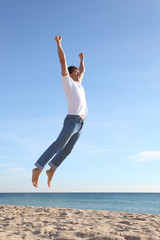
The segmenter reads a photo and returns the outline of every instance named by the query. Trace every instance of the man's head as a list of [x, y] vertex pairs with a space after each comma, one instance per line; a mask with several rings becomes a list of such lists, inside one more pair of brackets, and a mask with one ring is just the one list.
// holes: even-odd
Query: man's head
[[79, 68], [75, 67], [77, 66], [71, 66], [69, 67], [68, 68], [69, 74], [72, 79], [77, 82], [78, 80], [79, 82], [80, 72]]

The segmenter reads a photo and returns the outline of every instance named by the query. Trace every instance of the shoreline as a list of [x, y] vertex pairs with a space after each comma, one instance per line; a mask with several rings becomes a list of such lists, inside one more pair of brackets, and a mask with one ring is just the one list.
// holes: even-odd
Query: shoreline
[[72, 193], [68, 192], [62, 193], [53, 192], [47, 193], [43, 193], [39, 192], [31, 193], [23, 192], [25, 193], [0, 193], [0, 204], [17, 205], [47, 207], [71, 208], [84, 209], [90, 209], [104, 211], [109, 211], [139, 213], [156, 214], [160, 214], [160, 193], [106, 193], [102, 192], [96, 193], [88, 193], [80, 192]]
[[158, 215], [139, 213], [115, 212], [95, 210], [65, 208], [40, 207], [9, 205], [0, 204], [0, 219], [1, 223], [0, 228], [0, 239], [3, 240], [12, 239], [17, 240], [22, 239], [29, 240], [33, 239], [34, 240], [45, 239], [64, 240], [66, 239], [75, 240], [81, 239], [96, 240], [156, 240], [160, 239], [160, 215]]

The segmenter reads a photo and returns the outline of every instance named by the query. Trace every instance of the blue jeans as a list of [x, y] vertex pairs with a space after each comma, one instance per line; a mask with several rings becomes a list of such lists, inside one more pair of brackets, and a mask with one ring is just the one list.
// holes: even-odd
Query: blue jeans
[[44, 167], [47, 162], [51, 159], [50, 163], [49, 161], [49, 166], [55, 170], [70, 153], [72, 150], [81, 133], [82, 128], [84, 123], [84, 120], [78, 115], [67, 115], [64, 121], [63, 127], [56, 141], [52, 143], [48, 149], [44, 152], [35, 164], [35, 165], [38, 169], [43, 170]]

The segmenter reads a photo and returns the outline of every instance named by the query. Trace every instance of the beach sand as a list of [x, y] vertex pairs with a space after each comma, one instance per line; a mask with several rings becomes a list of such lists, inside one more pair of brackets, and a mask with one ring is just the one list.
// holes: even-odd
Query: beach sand
[[82, 239], [95, 240], [142, 240], [153, 240], [160, 239], [160, 215], [156, 215], [135, 213], [113, 212], [93, 210], [83, 210], [64, 208], [58, 208], [19, 206], [0, 205], [0, 240], [18, 240], [16, 239], [35, 240], [46, 239], [63, 240], [67, 239], [74, 240]]

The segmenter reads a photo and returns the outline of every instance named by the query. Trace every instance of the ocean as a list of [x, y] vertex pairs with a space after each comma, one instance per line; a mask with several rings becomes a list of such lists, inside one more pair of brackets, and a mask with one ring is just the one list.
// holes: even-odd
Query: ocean
[[36, 206], [46, 207], [63, 208], [89, 209], [101, 210], [126, 212], [137, 213], [160, 214], [160, 193], [0, 193], [0, 204], [13, 205]]

